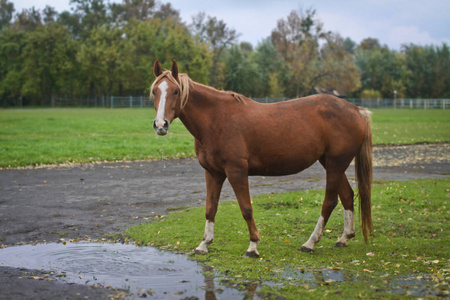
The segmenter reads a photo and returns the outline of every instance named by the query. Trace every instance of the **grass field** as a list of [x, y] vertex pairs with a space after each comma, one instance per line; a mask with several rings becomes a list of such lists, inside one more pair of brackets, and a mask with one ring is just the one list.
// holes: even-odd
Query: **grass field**
[[[59, 164], [79, 162], [156, 159], [194, 156], [193, 138], [178, 119], [172, 124], [168, 136], [160, 137], [155, 134], [151, 126], [156, 112], [152, 108], [136, 109], [62, 109], [0, 110], [0, 168], [47, 164]], [[374, 144], [403, 144], [445, 142], [450, 141], [450, 110], [373, 109], [373, 122]]]
[[[266, 283], [261, 290], [273, 296], [279, 295], [293, 299], [322, 299], [327, 297], [347, 299], [362, 298], [396, 298], [406, 296], [420, 297], [449, 295], [448, 284], [449, 277], [450, 239], [449, 194], [450, 178], [436, 180], [421, 180], [401, 182], [393, 182], [375, 185], [373, 189], [373, 214], [375, 237], [365, 245], [356, 220], [356, 237], [350, 241], [347, 248], [332, 248], [343, 230], [343, 210], [341, 204], [334, 211], [326, 227], [325, 233], [313, 254], [301, 253], [299, 249], [313, 231], [319, 216], [324, 190], [312, 190], [270, 195], [261, 195], [253, 197], [254, 216], [263, 238], [258, 248], [261, 257], [257, 259], [242, 257], [248, 246], [249, 239], [247, 228], [236, 201], [227, 201], [220, 204], [216, 219], [214, 243], [209, 247], [210, 253], [204, 256], [192, 256], [211, 266], [223, 276], [222, 280], [235, 286], [243, 288], [253, 282]], [[127, 232], [135, 241], [163, 249], [190, 253], [200, 243], [204, 228], [204, 208], [200, 207], [172, 213], [157, 221], [130, 228]]]

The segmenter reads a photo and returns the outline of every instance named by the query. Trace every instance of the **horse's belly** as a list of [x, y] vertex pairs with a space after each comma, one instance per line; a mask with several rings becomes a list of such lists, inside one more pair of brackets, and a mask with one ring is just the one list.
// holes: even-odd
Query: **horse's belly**
[[279, 159], [272, 161], [264, 161], [249, 160], [249, 175], [272, 176], [279, 176], [295, 174], [300, 172], [306, 169], [316, 162], [318, 159], [309, 159], [311, 160], [302, 159], [296, 158], [298, 159]]

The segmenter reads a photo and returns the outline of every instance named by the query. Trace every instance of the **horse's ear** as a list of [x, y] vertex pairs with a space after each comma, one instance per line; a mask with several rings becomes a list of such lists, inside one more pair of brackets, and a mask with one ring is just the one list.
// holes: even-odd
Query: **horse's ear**
[[161, 75], [163, 73], [161, 65], [159, 62], [159, 60], [156, 60], [154, 64], [154, 73], [155, 77], [157, 77]]
[[173, 77], [178, 81], [179, 81], [178, 78], [178, 66], [176, 60], [173, 60], [171, 68], [171, 72]]

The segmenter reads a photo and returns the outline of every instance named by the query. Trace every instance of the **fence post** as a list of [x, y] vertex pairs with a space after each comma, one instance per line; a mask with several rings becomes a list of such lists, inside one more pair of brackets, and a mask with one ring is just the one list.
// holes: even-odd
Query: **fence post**
[[142, 109], [143, 105], [143, 98], [144, 97], [140, 96], [140, 106]]
[[111, 96], [111, 109], [115, 108], [114, 107], [114, 96]]
[[132, 102], [132, 96], [130, 96], [130, 108], [132, 108], [133, 107]]

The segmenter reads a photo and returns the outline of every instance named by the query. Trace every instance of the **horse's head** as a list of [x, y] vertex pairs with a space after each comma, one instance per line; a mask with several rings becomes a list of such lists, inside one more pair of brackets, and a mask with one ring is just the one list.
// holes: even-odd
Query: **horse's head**
[[156, 80], [152, 85], [151, 96], [154, 100], [154, 105], [156, 112], [156, 117], [153, 123], [153, 127], [158, 135], [166, 135], [170, 124], [176, 117], [178, 117], [181, 110], [181, 96], [180, 85], [178, 75], [178, 67], [177, 62], [173, 60], [171, 72], [167, 71], [163, 72], [160, 64], [157, 59], [154, 64], [154, 75], [156, 76]]

